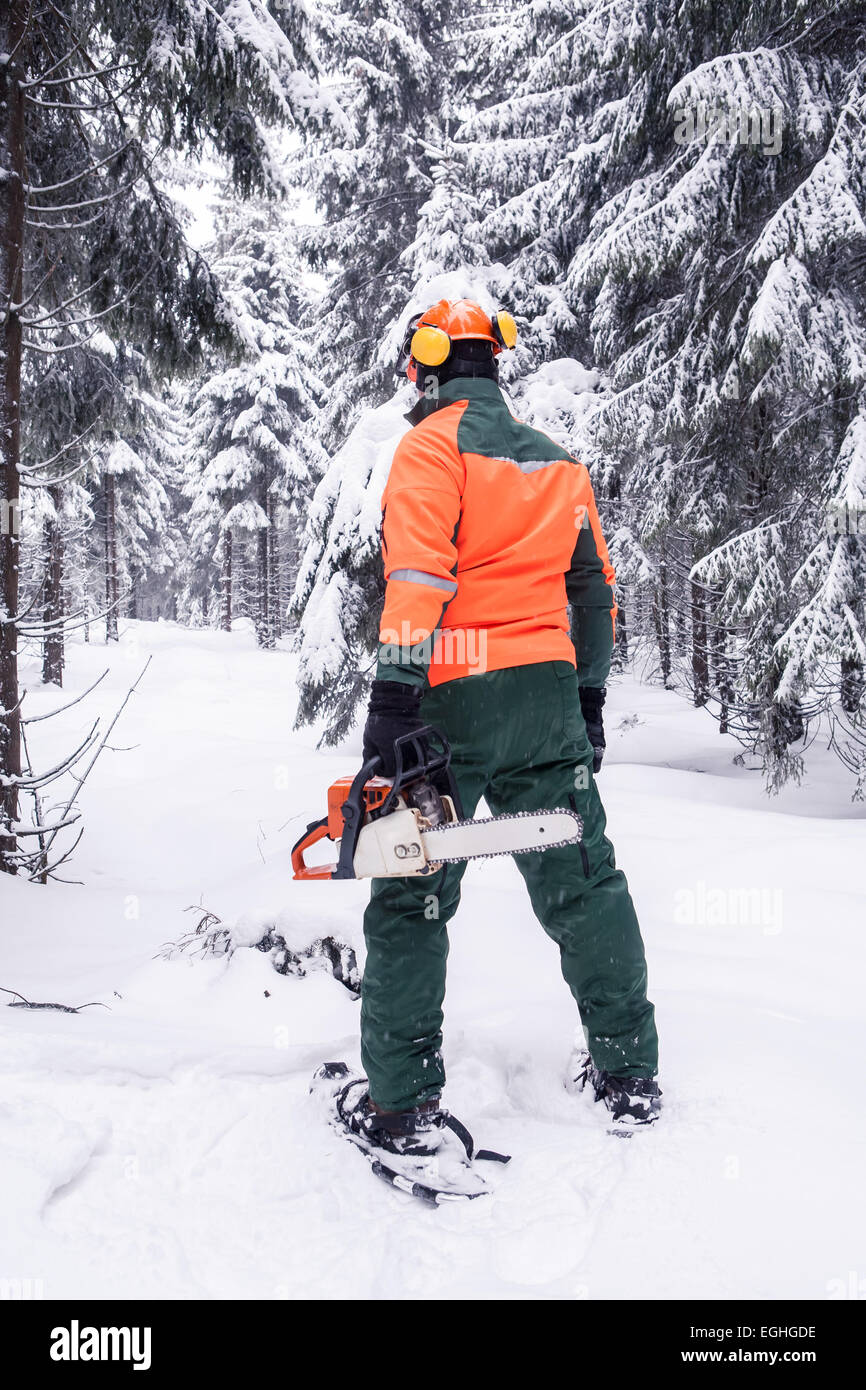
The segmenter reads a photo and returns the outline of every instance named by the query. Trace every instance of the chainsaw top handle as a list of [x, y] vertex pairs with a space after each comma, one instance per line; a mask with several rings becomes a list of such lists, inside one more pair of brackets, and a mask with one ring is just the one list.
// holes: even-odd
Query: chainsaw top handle
[[[425, 781], [452, 797], [458, 818], [463, 816], [458, 790], [450, 768], [451, 750], [446, 738], [437, 728], [428, 725], [400, 736], [394, 741], [395, 773], [390, 791], [376, 814], [385, 815], [396, 808], [401, 794], [416, 782]], [[333, 874], [334, 879], [354, 879], [354, 861], [358, 838], [366, 815], [365, 784], [381, 771], [381, 759], [377, 756], [365, 762], [353, 781], [348, 795], [342, 806], [343, 829], [337, 866]]]
[[428, 725], [398, 737], [394, 742], [395, 773], [390, 793], [381, 808], [380, 814], [387, 814], [395, 808], [402, 792], [414, 783], [421, 780], [429, 782], [439, 790], [452, 794], [453, 780], [450, 774], [451, 751], [447, 739], [435, 726]]

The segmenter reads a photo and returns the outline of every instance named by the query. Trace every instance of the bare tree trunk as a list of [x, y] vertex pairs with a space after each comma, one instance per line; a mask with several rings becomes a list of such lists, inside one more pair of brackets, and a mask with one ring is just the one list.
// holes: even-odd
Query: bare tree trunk
[[720, 704], [719, 733], [727, 733], [729, 729], [729, 716], [732, 696], [727, 648], [727, 636], [725, 628], [721, 625], [715, 627], [713, 644], [714, 650], [714, 673]]
[[294, 631], [296, 622], [294, 614], [289, 615], [289, 607], [292, 601], [300, 564], [297, 530], [297, 519], [290, 513], [285, 548], [281, 570], [281, 604], [283, 612], [286, 616], [284, 631]]
[[696, 580], [691, 580], [693, 698], [695, 706], [701, 707], [706, 704], [709, 697], [709, 670], [707, 638], [707, 622], [703, 588]]
[[20, 548], [18, 530], [19, 486], [21, 355], [22, 351], [21, 316], [15, 306], [22, 302], [24, 218], [24, 99], [22, 62], [29, 6], [22, 0], [6, 0], [0, 11], [0, 49], [4, 56], [0, 69], [0, 198], [0, 310], [3, 314], [0, 372], [0, 869], [16, 873], [14, 825], [18, 817], [18, 782], [22, 769], [21, 731], [17, 656]]
[[267, 512], [270, 524], [268, 531], [268, 582], [269, 590], [268, 603], [269, 607], [270, 647], [275, 646], [283, 631], [283, 611], [281, 601], [281, 558], [277, 523], [278, 503], [273, 494], [269, 492]]
[[116, 481], [113, 474], [106, 474], [104, 482], [105, 515], [104, 522], [106, 618], [106, 642], [118, 641], [117, 605], [119, 596], [117, 559], [116, 510]]
[[270, 626], [270, 617], [269, 604], [270, 594], [269, 571], [269, 528], [261, 527], [256, 534], [255, 581], [255, 625], [258, 644], [265, 648], [272, 648], [273, 642]]
[[628, 662], [628, 629], [626, 608], [623, 603], [619, 601], [616, 622], [614, 656], [615, 662], [620, 668], [624, 668]]
[[842, 658], [841, 665], [840, 694], [840, 703], [847, 714], [856, 714], [863, 698], [864, 690], [864, 672], [862, 664], [854, 658]]
[[223, 532], [222, 545], [220, 587], [220, 628], [225, 631], [231, 631], [232, 618], [233, 554], [233, 539], [231, 530], [227, 529]]
[[674, 543], [673, 548], [674, 558], [669, 574], [671, 578], [671, 599], [673, 611], [674, 639], [674, 655], [678, 658], [686, 656], [689, 650], [690, 641], [688, 601], [682, 576], [683, 572], [682, 560], [678, 545]]
[[662, 548], [653, 603], [653, 616], [660, 658], [662, 676], [664, 685], [668, 687], [671, 671], [671, 647], [668, 578], [668, 568], [665, 549]]
[[250, 533], [244, 532], [241, 550], [241, 562], [242, 616], [253, 621], [254, 628], [256, 628], [258, 617], [258, 558], [257, 538], [251, 538]]
[[52, 683], [62, 687], [64, 663], [63, 600], [64, 542], [61, 516], [62, 508], [62, 490], [58, 484], [49, 489], [53, 507], [52, 515], [45, 521], [44, 534], [46, 557], [44, 588], [43, 618], [46, 625], [43, 640], [43, 662], [42, 679], [44, 683]]

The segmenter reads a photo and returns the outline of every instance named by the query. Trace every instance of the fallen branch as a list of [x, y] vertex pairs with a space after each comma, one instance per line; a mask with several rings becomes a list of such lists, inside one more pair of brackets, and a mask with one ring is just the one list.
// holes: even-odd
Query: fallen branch
[[7, 1007], [17, 1007], [38, 1010], [48, 1010], [76, 1014], [88, 1007], [98, 1007], [111, 1008], [106, 1004], [96, 1000], [77, 1006], [70, 1006], [65, 1004], [50, 1002], [37, 1002], [28, 1000], [18, 992], [0, 986], [0, 991], [14, 995], [18, 1002], [7, 1005]]

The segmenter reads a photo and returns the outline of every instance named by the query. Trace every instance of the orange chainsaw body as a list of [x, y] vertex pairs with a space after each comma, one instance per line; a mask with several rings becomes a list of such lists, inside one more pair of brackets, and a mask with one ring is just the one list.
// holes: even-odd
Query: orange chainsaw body
[[[327, 799], [328, 815], [328, 837], [335, 841], [341, 838], [344, 824], [342, 809], [349, 795], [354, 779], [350, 776], [344, 776], [329, 786]], [[375, 776], [364, 785], [364, 800], [365, 814], [368, 815], [382, 806], [392, 787], [391, 781]]]
[[[333, 878], [336, 863], [307, 867], [304, 858], [306, 850], [319, 841], [326, 838], [335, 844], [342, 838], [344, 827], [343, 808], [352, 789], [354, 778], [345, 775], [330, 785], [327, 795], [327, 817], [312, 825], [294, 847], [292, 853], [293, 877], [297, 880], [325, 880]], [[383, 805], [392, 789], [392, 781], [376, 776], [366, 782], [363, 789], [364, 819]]]

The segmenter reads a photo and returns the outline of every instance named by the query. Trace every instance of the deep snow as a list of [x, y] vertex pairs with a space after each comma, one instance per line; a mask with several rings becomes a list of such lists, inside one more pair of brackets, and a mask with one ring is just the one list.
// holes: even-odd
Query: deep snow
[[112, 711], [150, 652], [154, 658], [112, 741], [131, 750], [106, 753], [83, 794], [87, 831], [70, 873], [84, 885], [36, 887], [0, 878], [0, 984], [34, 999], [110, 1005], [72, 1015], [0, 1007], [0, 1280], [36, 1280], [45, 1297], [269, 1298], [828, 1298], [863, 1279], [863, 1104], [858, 1085], [863, 1055], [864, 814], [828, 757], [814, 747], [806, 784], [768, 802], [757, 774], [731, 764], [737, 746], [677, 696], [619, 678], [606, 706], [609, 747], [601, 784], [619, 860], [629, 875], [644, 929], [662, 1045], [663, 1123], [628, 1142], [609, 1137], [600, 1108], [566, 1093], [562, 1081], [576, 1022], [553, 948], [533, 919], [514, 865], [501, 860], [471, 867], [452, 937], [446, 1024], [447, 1102], [483, 1144], [514, 1154], [489, 1200], [431, 1212], [376, 1182], [359, 1156], [321, 1124], [306, 1089], [317, 1062], [357, 1058], [358, 1004], [327, 974], [282, 978], [255, 949], [213, 959], [155, 959], [160, 947], [195, 925], [187, 905], [203, 903], [248, 940], [278, 912], [299, 946], [328, 931], [360, 945], [364, 884], [293, 884], [289, 848], [308, 819], [323, 813], [326, 785], [358, 763], [358, 732], [338, 751], [317, 752], [315, 730], [292, 732], [294, 656], [258, 653], [249, 632], [190, 632], [173, 625], [128, 623], [119, 647], [73, 645], [64, 696], [38, 688], [33, 665], [30, 712], [64, 701], [110, 664], [110, 677], [83, 703], [30, 733], [40, 762], [67, 746], [98, 709]]

